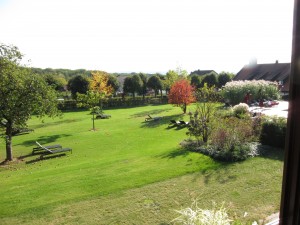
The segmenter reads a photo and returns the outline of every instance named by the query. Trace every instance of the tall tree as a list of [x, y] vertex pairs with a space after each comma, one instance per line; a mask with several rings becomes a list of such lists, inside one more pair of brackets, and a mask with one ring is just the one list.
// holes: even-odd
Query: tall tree
[[191, 78], [191, 85], [192, 85], [196, 88], [200, 88], [202, 86], [201, 77], [197, 75], [192, 75]]
[[77, 105], [80, 107], [89, 107], [92, 113], [92, 130], [94, 131], [96, 130], [95, 125], [95, 114], [98, 113], [102, 113], [102, 108], [100, 107], [99, 106], [101, 99], [103, 98], [103, 94], [100, 93], [96, 91], [89, 90], [86, 94], [82, 94], [78, 93], [77, 96]]
[[176, 68], [176, 73], [178, 74], [179, 78], [184, 79], [188, 76], [188, 75], [187, 71], [183, 69], [179, 66]]
[[163, 86], [162, 83], [161, 79], [156, 75], [152, 76], [148, 79], [147, 86], [155, 91], [155, 98], [159, 90], [161, 90]]
[[133, 93], [133, 98], [135, 98], [135, 94], [137, 91], [137, 93], [141, 92], [143, 86], [143, 82], [140, 76], [136, 74], [132, 76]]
[[110, 86], [114, 89], [113, 90], [114, 95], [118, 90], [120, 87], [120, 83], [116, 77], [115, 75], [109, 74], [108, 78], [108, 82], [107, 82], [109, 86]]
[[134, 95], [135, 90], [134, 87], [132, 79], [132, 76], [129, 76], [125, 78], [124, 81], [123, 86], [123, 90], [125, 94], [130, 93], [132, 93]]
[[103, 71], [95, 71], [91, 73], [92, 76], [90, 80], [90, 84], [89, 86], [90, 90], [85, 94], [77, 94], [78, 106], [81, 107], [89, 107], [92, 112], [92, 122], [93, 128], [91, 129], [95, 131], [95, 113], [101, 113], [102, 111], [102, 102], [105, 97], [112, 94], [113, 90], [112, 86], [108, 84], [109, 78], [109, 74]]
[[218, 80], [216, 74], [212, 73], [209, 74], [203, 77], [205, 78], [202, 79], [202, 83], [201, 86], [203, 87], [205, 83], [209, 86], [207, 87], [217, 86], [218, 82]]
[[76, 99], [76, 94], [78, 93], [82, 94], [86, 94], [89, 88], [89, 81], [85, 76], [84, 78], [81, 74], [70, 79], [67, 86], [68, 86], [68, 88], [71, 92], [73, 98]]
[[227, 82], [231, 81], [234, 75], [234, 74], [231, 73], [221, 72], [218, 77], [218, 87], [220, 87], [224, 86]]
[[48, 74], [43, 74], [43, 76], [47, 84], [52, 86], [56, 91], [64, 91], [65, 86], [67, 85], [67, 81], [66, 80], [62, 74], [61, 75], [57, 74], [53, 74], [47, 73]]
[[143, 101], [145, 98], [146, 93], [147, 95], [147, 80], [148, 80], [146, 75], [142, 73], [137, 74], [139, 75], [143, 83], [143, 84], [142, 86], [139, 95], [140, 93], [143, 97]]
[[109, 74], [103, 71], [95, 71], [91, 73], [92, 76], [90, 80], [90, 90], [99, 94], [97, 96], [99, 99], [98, 103], [100, 103], [100, 108], [102, 111], [102, 102], [105, 97], [111, 95], [113, 92], [113, 87], [108, 83], [109, 81]]
[[113, 91], [113, 87], [109, 84], [109, 74], [103, 71], [95, 71], [91, 73], [92, 76], [90, 80], [90, 90], [95, 91], [106, 96], [106, 95], [110, 95]]
[[179, 78], [178, 74], [174, 70], [170, 70], [166, 73], [165, 88], [167, 92], [169, 92], [171, 87]]
[[42, 117], [46, 115], [51, 116], [55, 116], [59, 114], [57, 107], [56, 93], [45, 81], [42, 77], [33, 74], [31, 70], [25, 67], [21, 67], [20, 62], [22, 56], [17, 47], [0, 44], [0, 126], [4, 127], [5, 131], [4, 136], [6, 144], [6, 161], [13, 161], [12, 140], [13, 130], [23, 128], [27, 126], [27, 122], [31, 117], [33, 115], [37, 115], [38, 117]]
[[156, 76], [159, 77], [159, 78], [161, 82], [161, 87], [159, 88], [161, 95], [161, 99], [162, 97], [162, 91], [166, 89], [166, 76], [163, 75], [159, 73], [156, 73]]
[[195, 101], [194, 92], [194, 87], [190, 85], [189, 81], [185, 79], [181, 79], [174, 83], [173, 86], [172, 85], [168, 98], [169, 96], [169, 103], [176, 105], [181, 107], [185, 115], [187, 107], [190, 103], [191, 103]]

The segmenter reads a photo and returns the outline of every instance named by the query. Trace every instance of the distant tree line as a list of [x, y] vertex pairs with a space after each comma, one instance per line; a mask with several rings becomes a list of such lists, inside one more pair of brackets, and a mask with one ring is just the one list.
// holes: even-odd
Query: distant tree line
[[[155, 99], [159, 94], [161, 99], [164, 95], [168, 95], [173, 84], [179, 80], [186, 79], [196, 89], [204, 87], [204, 83], [209, 87], [222, 88], [227, 82], [232, 80], [234, 74], [226, 72], [222, 72], [219, 74], [212, 70], [206, 71], [197, 70], [188, 74], [187, 71], [183, 70], [179, 67], [174, 70], [170, 70], [164, 75], [158, 73], [154, 74], [140, 73], [112, 73], [110, 74], [103, 71], [98, 71], [107, 76], [108, 80], [107, 85], [111, 87], [112, 91], [110, 97], [120, 97], [125, 98], [125, 96], [130, 96], [134, 99], [140, 95], [144, 101], [146, 96], [154, 96]], [[78, 94], [87, 94], [90, 87], [90, 82], [93, 72], [98, 72], [82, 69], [75, 70], [63, 69], [54, 69], [48, 68], [44, 69], [36, 68], [30, 68], [33, 72], [40, 75], [45, 79], [46, 83], [52, 87], [59, 93], [68, 92], [71, 98], [76, 100]]]
[[204, 87], [205, 82], [208, 86], [209, 87], [215, 86], [215, 87], [219, 88], [223, 87], [226, 83], [232, 80], [235, 75], [232, 73], [225, 72], [221, 72], [220, 74], [213, 72], [207, 74], [201, 75], [197, 74], [194, 70], [194, 72], [192, 72], [190, 76], [191, 82], [192, 85], [197, 88], [200, 88]]

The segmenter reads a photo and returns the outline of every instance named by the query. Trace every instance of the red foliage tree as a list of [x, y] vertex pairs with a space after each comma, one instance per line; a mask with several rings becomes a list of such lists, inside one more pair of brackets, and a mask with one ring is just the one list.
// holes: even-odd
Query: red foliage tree
[[184, 113], [186, 113], [187, 105], [195, 101], [194, 91], [194, 87], [190, 85], [189, 81], [185, 79], [181, 79], [183, 80], [176, 81], [172, 86], [168, 97], [169, 98], [168, 102], [172, 104], [174, 104], [181, 107]]

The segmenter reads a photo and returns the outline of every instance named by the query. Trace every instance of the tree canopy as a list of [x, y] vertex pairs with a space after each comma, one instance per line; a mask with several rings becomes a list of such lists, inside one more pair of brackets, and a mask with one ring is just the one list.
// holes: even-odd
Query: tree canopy
[[168, 98], [169, 96], [169, 103], [174, 104], [181, 107], [184, 113], [186, 113], [187, 105], [195, 101], [194, 92], [194, 87], [190, 85], [189, 81], [185, 79], [181, 79], [174, 83], [173, 86], [172, 85]]
[[67, 84], [69, 91], [70, 89], [73, 98], [76, 98], [76, 95], [77, 93], [84, 94], [88, 91], [89, 86], [89, 82], [87, 78], [82, 76], [83, 75], [78, 75], [69, 80], [68, 85]]
[[94, 71], [93, 73], [92, 71], [92, 76], [90, 80], [90, 90], [97, 92], [104, 95], [104, 96], [112, 94], [113, 90], [113, 87], [108, 83], [109, 81], [109, 74], [103, 71]]
[[129, 76], [125, 78], [124, 81], [123, 86], [123, 90], [125, 94], [130, 93], [132, 93], [132, 95], [135, 91], [134, 84], [133, 86], [133, 81], [131, 76]]
[[192, 84], [195, 88], [199, 88], [202, 87], [202, 81], [200, 76], [196, 75], [192, 75], [191, 78], [191, 86]]
[[143, 84], [142, 85], [141, 90], [140, 88], [139, 94], [143, 95], [143, 99], [147, 93], [147, 82], [148, 80], [147, 75], [143, 74], [145, 73], [140, 73], [137, 75], [139, 75], [141, 79]]
[[92, 130], [96, 131], [95, 130], [95, 113], [98, 112], [98, 113], [102, 113], [102, 102], [105, 97], [112, 94], [113, 91], [113, 87], [108, 83], [109, 81], [109, 74], [103, 71], [94, 71], [93, 70], [91, 79], [89, 81], [89, 90], [84, 94], [77, 94], [77, 103], [79, 107], [88, 107], [91, 109], [92, 113], [92, 122], [93, 126]]
[[224, 86], [227, 82], [231, 81], [234, 75], [234, 74], [231, 73], [221, 72], [218, 77], [218, 86], [220, 87]]
[[169, 91], [172, 85], [179, 79], [179, 75], [174, 70], [170, 70], [166, 73], [165, 86], [166, 91]]
[[6, 144], [6, 160], [9, 161], [13, 160], [12, 145], [12, 140], [13, 130], [26, 127], [28, 121], [32, 115], [36, 115], [42, 117], [46, 115], [50, 116], [54, 116], [58, 115], [56, 95], [55, 91], [47, 84], [43, 78], [33, 73], [30, 69], [20, 66], [20, 60], [22, 59], [22, 55], [19, 51], [17, 47], [0, 44], [0, 126], [4, 128], [5, 131], [4, 136]]
[[148, 79], [147, 86], [155, 91], [155, 98], [156, 96], [156, 95], [160, 89], [161, 90], [163, 87], [163, 85], [161, 79], [156, 75], [153, 76]]
[[52, 86], [56, 91], [64, 91], [64, 89], [67, 84], [67, 82], [64, 76], [63, 75], [47, 73], [48, 74], [43, 74], [43, 77], [48, 85]]
[[211, 73], [209, 74], [204, 76], [204, 78], [202, 80], [202, 84], [201, 86], [203, 87], [205, 83], [210, 87], [215, 86], [219, 85], [218, 84], [218, 82], [217, 75], [215, 73]]
[[113, 75], [109, 74], [108, 76], [108, 80], [107, 84], [113, 88], [113, 93], [115, 93], [119, 90], [120, 86], [120, 82], [118, 80], [115, 75]]

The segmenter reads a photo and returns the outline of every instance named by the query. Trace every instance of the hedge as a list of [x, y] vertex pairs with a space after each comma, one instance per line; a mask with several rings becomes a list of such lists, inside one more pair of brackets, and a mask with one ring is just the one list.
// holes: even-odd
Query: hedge
[[[166, 96], [163, 96], [163, 98], [157, 98], [150, 96], [146, 96], [143, 100], [143, 97], [139, 96], [134, 98], [130, 97], [121, 98], [123, 97], [117, 97], [107, 98], [103, 100], [102, 105], [104, 109], [110, 108], [125, 107], [131, 107], [144, 105], [151, 104], [167, 104], [168, 100]], [[77, 101], [73, 99], [68, 100], [60, 101], [58, 106], [60, 110], [68, 110], [77, 109]]]

